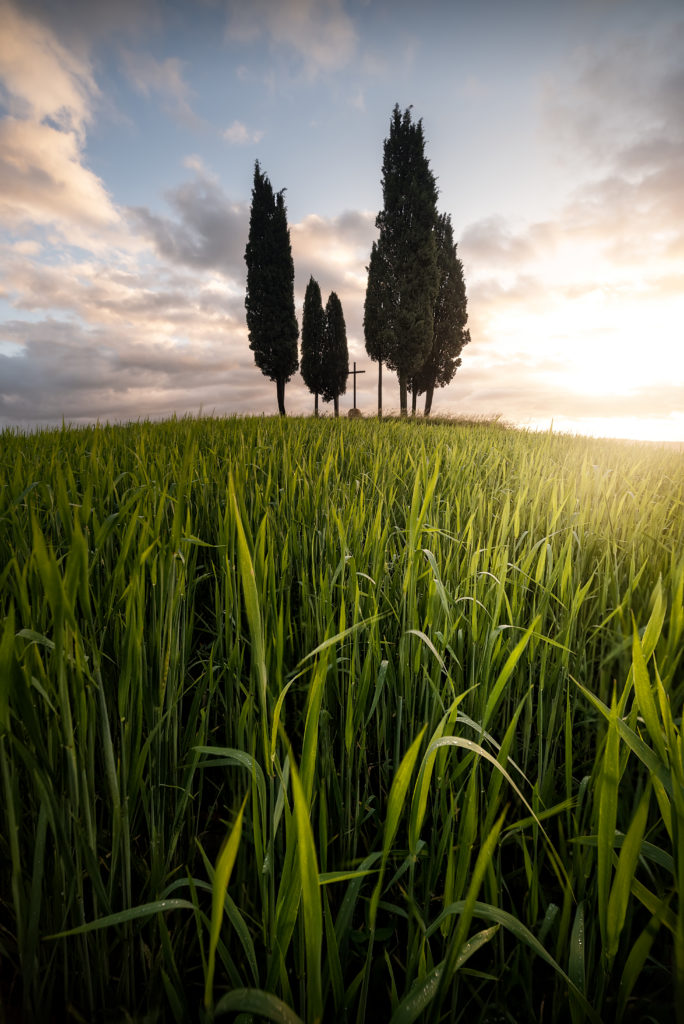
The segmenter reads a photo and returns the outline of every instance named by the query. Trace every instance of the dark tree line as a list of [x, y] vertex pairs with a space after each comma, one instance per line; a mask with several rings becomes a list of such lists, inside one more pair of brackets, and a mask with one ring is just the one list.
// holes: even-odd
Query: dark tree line
[[[382, 173], [383, 207], [375, 221], [380, 234], [371, 251], [364, 311], [364, 331], [367, 354], [378, 364], [378, 416], [382, 416], [382, 365], [396, 372], [399, 381], [401, 414], [406, 416], [409, 391], [415, 414], [417, 397], [425, 394], [425, 415], [430, 414], [435, 388], [447, 386], [461, 364], [460, 352], [470, 339], [467, 324], [467, 302], [462, 263], [458, 258], [450, 216], [437, 210], [438, 189], [426, 155], [422, 121], [412, 122], [411, 107], [402, 113], [397, 104], [392, 113], [389, 136], [384, 143]], [[279, 413], [285, 415], [284, 387], [298, 368], [297, 331], [294, 302], [294, 272], [283, 191], [275, 193], [257, 161], [255, 165], [249, 236], [245, 257], [247, 264], [246, 309], [250, 343], [258, 368], [276, 384]], [[345, 392], [349, 366], [345, 321], [339, 297], [332, 291], [324, 309], [319, 285], [312, 276], [307, 287], [303, 310], [301, 368], [304, 382], [314, 396], [314, 413], [318, 416], [318, 398], [334, 403], [335, 415], [339, 415], [339, 396]]]

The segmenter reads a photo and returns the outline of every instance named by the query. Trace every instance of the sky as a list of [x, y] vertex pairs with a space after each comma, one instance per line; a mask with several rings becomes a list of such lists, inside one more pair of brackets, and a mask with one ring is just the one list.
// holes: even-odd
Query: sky
[[[500, 418], [523, 427], [684, 443], [684, 4], [679, 0], [313, 0], [0, 0], [0, 425], [28, 429], [62, 423], [114, 422], [182, 415], [276, 414], [276, 388], [255, 366], [245, 323], [245, 251], [255, 159], [286, 198], [295, 271], [298, 323], [309, 276], [343, 301], [351, 361], [358, 365], [357, 406], [370, 416], [376, 409], [377, 368], [364, 351], [363, 322], [366, 273], [381, 197], [382, 150], [395, 103], [423, 122], [427, 156], [438, 183], [440, 212], [450, 213], [466, 282], [471, 339], [453, 383], [435, 393], [432, 413]], [[311, 414], [314, 400], [297, 374], [285, 389], [288, 414]], [[385, 410], [399, 409], [397, 380], [384, 371]], [[351, 380], [340, 411], [352, 406]]]

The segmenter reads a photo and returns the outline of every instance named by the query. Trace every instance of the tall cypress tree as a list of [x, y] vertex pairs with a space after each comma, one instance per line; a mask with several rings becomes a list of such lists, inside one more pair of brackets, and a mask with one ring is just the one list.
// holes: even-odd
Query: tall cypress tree
[[306, 290], [303, 311], [301, 345], [301, 373], [308, 390], [315, 395], [314, 415], [318, 416], [318, 398], [324, 389], [325, 381], [324, 349], [326, 340], [326, 318], [322, 303], [320, 288], [315, 278], [311, 277]]
[[[388, 314], [387, 325], [383, 333], [386, 346], [382, 359], [399, 377], [401, 414], [406, 415], [408, 383], [421, 368], [432, 347], [434, 308], [438, 287], [437, 253], [434, 231], [437, 195], [435, 180], [424, 152], [423, 122], [412, 123], [410, 107], [402, 113], [396, 104], [390, 124], [390, 133], [384, 144], [382, 182], [384, 206], [375, 220], [380, 231], [374, 263], [384, 280], [379, 293], [371, 297], [371, 306], [386, 305]], [[374, 292], [378, 283], [369, 281]]]
[[349, 371], [348, 349], [345, 322], [341, 303], [337, 294], [333, 291], [330, 295], [326, 304], [325, 317], [326, 324], [324, 354], [325, 382], [322, 392], [325, 401], [333, 401], [335, 418], [339, 416], [339, 396], [345, 393]]
[[450, 383], [461, 363], [460, 353], [471, 338], [466, 326], [468, 318], [466, 292], [462, 262], [458, 258], [450, 215], [441, 213], [436, 220], [435, 235], [437, 245], [439, 276], [439, 287], [434, 310], [433, 342], [431, 351], [422, 367], [411, 381], [414, 407], [416, 395], [425, 394], [424, 416], [430, 414], [435, 387], [444, 387]]
[[245, 255], [247, 267], [246, 314], [250, 345], [254, 353], [255, 362], [264, 375], [276, 383], [279, 414], [285, 415], [284, 394], [286, 384], [298, 368], [297, 338], [299, 333], [295, 314], [294, 293], [294, 270], [283, 190], [275, 195], [268, 177], [261, 171], [258, 160], [255, 164], [249, 234]]
[[364, 309], [364, 331], [366, 351], [372, 360], [378, 362], [378, 418], [382, 418], [383, 399], [382, 390], [382, 366], [388, 355], [393, 334], [393, 318], [395, 310], [393, 299], [394, 287], [390, 266], [383, 251], [379, 250], [378, 243], [373, 242], [369, 266], [367, 268], [368, 278]]

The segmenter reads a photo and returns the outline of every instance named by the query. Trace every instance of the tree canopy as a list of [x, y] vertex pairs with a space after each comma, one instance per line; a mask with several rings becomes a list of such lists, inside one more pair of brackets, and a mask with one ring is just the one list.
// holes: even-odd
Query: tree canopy
[[285, 415], [284, 394], [285, 385], [298, 368], [298, 354], [297, 347], [298, 331], [294, 300], [294, 270], [283, 190], [274, 194], [270, 181], [261, 171], [258, 160], [255, 165], [248, 241], [245, 254], [247, 269], [247, 285], [245, 302], [250, 346], [254, 353], [255, 362], [264, 375], [276, 383], [278, 408], [281, 415]]

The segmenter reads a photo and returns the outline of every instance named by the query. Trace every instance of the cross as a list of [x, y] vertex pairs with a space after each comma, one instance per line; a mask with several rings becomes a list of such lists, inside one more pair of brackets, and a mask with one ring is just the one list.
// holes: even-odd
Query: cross
[[354, 370], [348, 372], [348, 375], [352, 375], [354, 379], [353, 389], [354, 397], [354, 408], [356, 408], [356, 378], [357, 374], [361, 374], [367, 372], [365, 371], [356, 369], [356, 361], [353, 364]]

